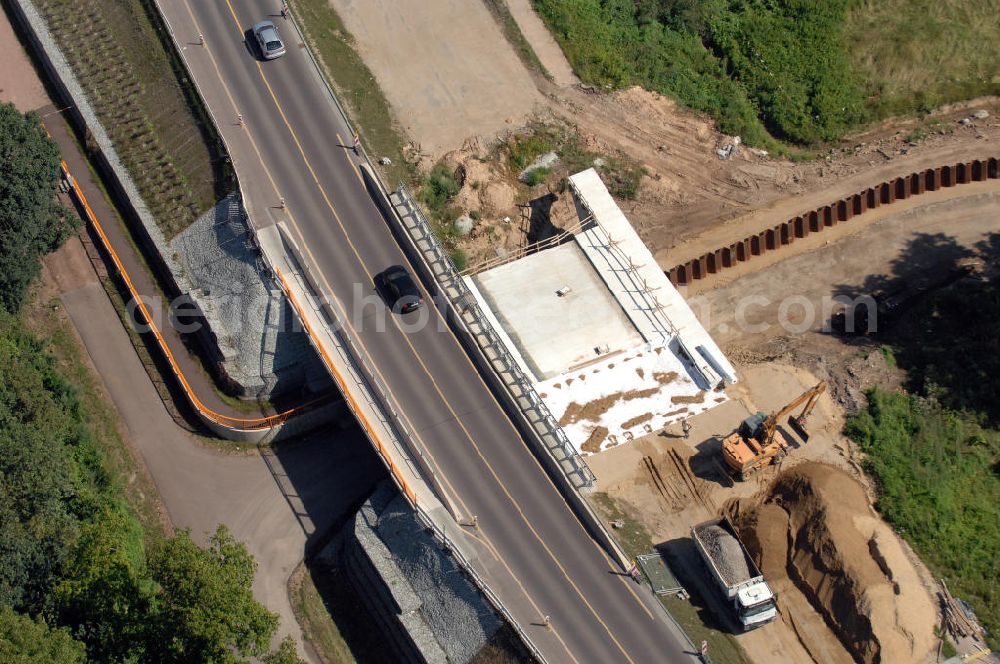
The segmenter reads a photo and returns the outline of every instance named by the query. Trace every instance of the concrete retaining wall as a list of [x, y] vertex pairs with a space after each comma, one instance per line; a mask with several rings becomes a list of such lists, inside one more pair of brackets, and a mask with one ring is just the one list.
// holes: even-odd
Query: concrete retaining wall
[[348, 528], [342, 559], [347, 576], [385, 635], [397, 660], [404, 662], [425, 662], [435, 664], [465, 664], [471, 660], [501, 626], [502, 622], [450, 555], [443, 551], [418, 521], [414, 512], [390, 483], [386, 482], [365, 502]]
[[[72, 103], [65, 111], [71, 122], [86, 135], [95, 146], [90, 155], [105, 178], [117, 200], [125, 204], [125, 214], [140, 222], [132, 227], [138, 231], [139, 241], [155, 251], [149, 252], [161, 262], [153, 266], [167, 281], [167, 291], [179, 292], [174, 272], [167, 261], [173, 256], [165, 257], [156, 244], [166, 242], [115, 150], [69, 66], [33, 4], [27, 0], [9, 0], [12, 14], [33, 47], [52, 85], [63, 100]], [[208, 410], [191, 390], [144, 305], [140, 304], [139, 311], [151, 328], [166, 358], [197, 416], [208, 429], [223, 439], [254, 444], [279, 440], [302, 433], [345, 415], [344, 403], [331, 402], [294, 418], [282, 415], [257, 421], [226, 417]], [[63, 161], [63, 174], [70, 182], [71, 190], [85, 210], [89, 221], [102, 241], [104, 253], [111, 257], [132, 296], [137, 302], [141, 301], [82, 192], [77, 187]]]
[[[39, 11], [31, 0], [7, 0], [12, 16], [26, 37], [61, 103], [67, 107], [64, 114], [80, 135], [85, 137], [88, 154], [129, 224], [131, 233], [140, 246], [168, 296], [188, 295], [200, 306], [200, 290], [190, 279], [158, 225], [119, 155], [80, 83]], [[196, 333], [207, 360], [206, 364], [212, 368], [219, 383], [247, 397], [270, 396], [267, 386], [277, 384], [278, 380], [259, 382], [246, 386], [227, 370], [229, 359], [219, 349], [219, 331], [226, 328], [222, 321], [213, 317], [211, 307], [204, 307], [204, 324]]]

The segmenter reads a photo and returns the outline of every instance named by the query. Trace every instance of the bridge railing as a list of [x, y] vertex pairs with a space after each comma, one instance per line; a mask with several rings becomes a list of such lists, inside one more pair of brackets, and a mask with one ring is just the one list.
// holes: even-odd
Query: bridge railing
[[407, 232], [433, 271], [435, 279], [501, 380], [514, 399], [522, 413], [528, 418], [549, 453], [577, 489], [593, 487], [595, 477], [587, 464], [571, 443], [535, 389], [533, 385], [494, 328], [448, 254], [439, 242], [424, 214], [417, 205], [405, 184], [401, 183], [389, 198], [406, 227]]

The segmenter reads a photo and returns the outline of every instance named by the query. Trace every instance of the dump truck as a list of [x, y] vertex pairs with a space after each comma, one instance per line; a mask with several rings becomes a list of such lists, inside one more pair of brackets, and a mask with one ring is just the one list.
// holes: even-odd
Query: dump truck
[[773, 620], [778, 615], [774, 595], [739, 538], [731, 522], [724, 517], [702, 523], [692, 528], [692, 538], [716, 586], [744, 631], [759, 627]]
[[821, 381], [814, 387], [808, 390], [779, 411], [770, 415], [758, 413], [745, 419], [736, 430], [722, 441], [722, 454], [725, 465], [743, 481], [751, 475], [766, 466], [780, 462], [786, 456], [790, 446], [788, 440], [777, 427], [783, 418], [800, 406], [804, 407], [798, 416], [789, 416], [788, 424], [804, 441], [808, 441], [809, 435], [806, 429], [806, 421], [826, 388], [826, 383]]

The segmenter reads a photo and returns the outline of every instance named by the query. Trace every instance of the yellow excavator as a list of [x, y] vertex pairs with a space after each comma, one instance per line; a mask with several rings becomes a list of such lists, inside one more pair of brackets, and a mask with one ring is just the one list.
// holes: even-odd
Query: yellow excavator
[[780, 462], [787, 454], [789, 444], [785, 437], [778, 429], [778, 423], [797, 408], [805, 404], [799, 416], [789, 416], [788, 425], [807, 442], [809, 436], [805, 428], [806, 420], [826, 388], [825, 382], [821, 382], [814, 387], [808, 390], [777, 412], [770, 415], [759, 413], [745, 419], [737, 430], [723, 440], [722, 449], [724, 462], [741, 480], [745, 480], [756, 471], [767, 465]]

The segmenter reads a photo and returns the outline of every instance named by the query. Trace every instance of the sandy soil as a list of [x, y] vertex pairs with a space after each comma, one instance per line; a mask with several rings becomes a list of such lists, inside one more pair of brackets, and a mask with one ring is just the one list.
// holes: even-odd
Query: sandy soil
[[[1000, 123], [995, 116], [998, 100], [992, 97], [946, 108], [936, 114], [941, 130], [914, 144], [903, 141], [917, 123], [905, 120], [844, 141], [850, 147], [833, 150], [826, 158], [798, 164], [743, 147], [727, 161], [718, 160], [715, 150], [732, 139], [717, 132], [708, 120], [681, 107], [668, 98], [636, 87], [607, 94], [589, 93], [578, 87], [560, 88], [536, 81], [547, 94], [547, 105], [532, 116], [534, 122], [569, 126], [587, 150], [612, 157], [625, 157], [643, 166], [647, 172], [634, 199], [617, 201], [661, 265], [665, 269], [883, 181], [929, 167], [998, 154], [1000, 150]], [[465, 212], [476, 211], [480, 216], [472, 235], [460, 244], [473, 262], [495, 258], [498, 247], [510, 254], [535, 240], [528, 217], [542, 208], [555, 228], [564, 228], [574, 219], [570, 198], [556, 189], [561, 172], [557, 170], [546, 185], [530, 188], [520, 183], [497, 156], [491, 136], [468, 136], [460, 148], [421, 160], [425, 169], [439, 156], [452, 168], [464, 167], [468, 176], [454, 203]], [[937, 200], [969, 196], [975, 191], [965, 186], [926, 194], [862, 216], [834, 232], [850, 233], [883, 217]], [[989, 109], [991, 117], [961, 125], [976, 109]], [[811, 241], [825, 242], [832, 238], [826, 232]], [[993, 181], [984, 188], [998, 188]]]
[[0, 101], [12, 103], [23, 112], [37, 109], [50, 103], [46, 93], [34, 70], [30, 60], [21, 46], [5, 13], [0, 10], [0, 50], [4, 55], [5, 64], [0, 69]]
[[[736, 342], [748, 345], [770, 336], [818, 329], [830, 319], [823, 315], [823, 300], [841, 292], [868, 292], [865, 283], [878, 276], [912, 278], [924, 275], [937, 264], [950, 262], [955, 256], [949, 245], [971, 249], [989, 234], [1000, 231], [996, 213], [1000, 205], [1000, 181], [989, 181], [962, 186], [974, 187], [963, 197], [924, 201], [925, 205], [903, 210], [888, 207], [885, 211], [896, 211], [864, 227], [852, 227], [853, 234], [839, 232], [848, 230], [849, 223], [829, 230], [831, 234], [812, 246], [796, 244], [765, 256], [756, 265], [751, 261], [734, 268], [732, 275], [715, 275], [701, 294], [692, 299], [699, 318], [721, 346]], [[781, 308], [792, 298], [802, 298], [811, 304], [812, 315], [802, 306], [786, 304], [788, 325], [781, 327]], [[741, 302], [743, 307], [745, 325], [740, 323]], [[698, 291], [690, 287], [688, 297]], [[946, 191], [958, 193], [960, 188]]]
[[[526, 203], [546, 209], [554, 204], [552, 226], [563, 228], [559, 207], [570, 205], [556, 190], [558, 171], [546, 186], [531, 188], [519, 183], [493, 151], [496, 136], [521, 129], [529, 121], [568, 125], [586, 149], [612, 157], [624, 156], [647, 169], [636, 198], [618, 202], [665, 270], [683, 261], [880, 182], [927, 167], [996, 154], [1000, 145], [999, 98], [984, 98], [939, 109], [923, 120], [937, 122], [929, 136], [913, 143], [905, 140], [922, 122], [916, 118], [891, 121], [845, 139], [824, 158], [800, 164], [741, 146], [729, 160], [719, 160], [715, 150], [731, 142], [704, 116], [689, 111], [667, 97], [635, 87], [610, 93], [596, 93], [567, 83], [565, 58], [526, 0], [508, 0], [509, 9], [535, 52], [554, 76], [555, 84], [528, 73], [482, 3], [441, 0], [421, 4], [421, 12], [405, 12], [387, 0], [332, 0], [414, 142], [421, 169], [443, 158], [452, 168], [465, 167], [468, 176], [455, 202], [461, 210], [480, 214], [472, 236], [459, 242], [472, 263], [518, 250], [534, 239]], [[979, 108], [992, 115], [960, 124]]]
[[[772, 361], [738, 367], [742, 381], [728, 390], [733, 400], [689, 420], [693, 426], [689, 440], [670, 432], [644, 437], [627, 446], [603, 452], [587, 459], [598, 478], [598, 490], [607, 492], [651, 533], [653, 540], [688, 563], [691, 570], [698, 564], [695, 552], [686, 544], [691, 525], [717, 516], [731, 501], [742, 500], [745, 507], [764, 503], [775, 480], [798, 468], [821, 464], [837, 475], [840, 489], [853, 498], [838, 505], [839, 514], [853, 527], [850, 537], [877, 537], [890, 569], [907, 592], [899, 596], [874, 588], [861, 604], [871, 607], [874, 622], [884, 634], [878, 643], [897, 655], [909, 648], [909, 655], [893, 657], [882, 661], [921, 661], [929, 645], [936, 613], [926, 588], [926, 579], [919, 576], [902, 544], [871, 509], [868, 490], [849, 444], [840, 434], [844, 412], [828, 395], [821, 398], [809, 421], [810, 440], [792, 452], [780, 466], [768, 467], [748, 481], [733, 483], [725, 478], [718, 464], [720, 440], [751, 412], [776, 410], [819, 380], [810, 372], [792, 365]], [[821, 662], [853, 662], [856, 658], [817, 608], [817, 602], [785, 570], [785, 549], [772, 544], [763, 548], [765, 572], [778, 595], [781, 620], [735, 638], [754, 661]], [[783, 521], [760, 518], [761, 528], [774, 528], [773, 537], [787, 530], [787, 513]], [[696, 592], [710, 592], [698, 577], [687, 580]], [[839, 529], [829, 540], [839, 543], [844, 537]], [[683, 462], [680, 466], [672, 459], [675, 452]], [[908, 608], [904, 611], [899, 604], [904, 598]]]
[[374, 74], [401, 124], [420, 147], [420, 151], [440, 154], [460, 146], [468, 136], [492, 135], [506, 127], [522, 124], [541, 99], [530, 76], [483, 3], [462, 0], [330, 0], [355, 40], [357, 49]]
[[531, 46], [546, 70], [552, 77], [554, 83], [562, 88], [580, 83], [560, 47], [539, 16], [533, 10], [531, 0], [506, 0], [507, 6], [522, 33]]
[[[840, 490], [857, 498], [845, 503], [829, 541], [848, 547], [873, 540], [897, 580], [906, 578], [907, 594], [888, 592], [883, 570], [873, 577], [870, 554], [864, 570], [853, 572], [873, 588], [865, 597], [883, 661], [919, 661], [928, 646], [935, 611], [928, 604], [926, 571], [870, 509], [871, 492], [848, 441], [841, 436], [845, 410], [859, 408], [866, 387], [899, 385], [900, 376], [880, 355], [817, 332], [820, 316], [793, 336], [775, 324], [783, 298], [793, 294], [814, 306], [839, 289], [858, 289], [870, 276], [927, 269], [934, 261], [933, 246], [910, 248], [911, 240], [936, 234], [968, 247], [994, 229], [1000, 186], [992, 182], [936, 192], [889, 207], [793, 247], [699, 285], [695, 309], [738, 366], [742, 382], [728, 389], [733, 400], [691, 419], [694, 428], [688, 441], [672, 433], [655, 434], [588, 458], [603, 491], [608, 492], [664, 546], [691, 555], [684, 547], [691, 524], [716, 516], [727, 501], [738, 498], [762, 503], [778, 474], [815, 461], [842, 470]], [[928, 119], [939, 121], [930, 136], [911, 143], [905, 139], [922, 121], [897, 119], [845, 140], [824, 158], [800, 164], [741, 146], [729, 160], [720, 160], [715, 151], [733, 140], [717, 132], [711, 122], [663, 96], [637, 88], [599, 95], [576, 86], [554, 85], [533, 77], [545, 103], [520, 104], [522, 119], [533, 105], [532, 121], [569, 126], [588, 151], [633, 159], [647, 169], [636, 198], [618, 202], [664, 269], [877, 183], [924, 168], [997, 154], [1000, 142], [996, 97], [941, 108]], [[465, 98], [455, 117], [493, 112], [493, 125], [458, 121], [446, 141], [435, 123], [411, 124], [412, 138], [424, 148], [423, 168], [440, 159], [466, 177], [454, 204], [480, 215], [471, 235], [460, 242], [472, 264], [522, 250], [529, 242], [552, 235], [577, 220], [569, 197], [556, 191], [557, 172], [548, 184], [531, 188], [519, 183], [495, 150], [494, 136], [518, 129], [519, 121], [507, 112], [496, 114], [496, 95]], [[782, 620], [737, 638], [754, 661], [849, 662], [871, 653], [833, 629], [809, 585], [785, 573], [788, 555], [781, 547], [769, 546], [774, 584], [781, 598]], [[766, 469], [749, 481], [731, 486], [718, 467], [719, 440], [751, 412], [775, 410], [821, 379], [831, 384], [810, 421], [811, 438], [779, 466]], [[354, 31], [366, 58], [376, 71], [398, 51], [396, 35], [386, 44], [374, 33], [408, 31], [405, 43], [440, 41], [437, 26], [369, 24], [364, 34]], [[406, 90], [400, 101], [387, 89], [400, 117], [438, 116], [437, 99], [430, 91]], [[547, 68], [552, 38], [523, 26], [527, 1], [510, 0], [509, 7]], [[442, 70], [442, 53], [408, 48], [414, 80]], [[766, 330], [750, 332], [736, 324], [736, 306], [753, 294], [769, 301], [748, 311], [748, 322], [773, 323]], [[495, 25], [475, 22], [482, 38], [472, 51], [504, 41]], [[769, 534], [780, 539], [796, 516], [777, 507]], [[350, 11], [360, 12], [361, 3], [333, 0], [353, 31]], [[965, 122], [977, 108], [990, 111], [989, 118]], [[548, 221], [545, 229], [533, 221], [540, 209]]]
[[[766, 575], [792, 594], [805, 594], [837, 634], [857, 662], [922, 662], [936, 645], [933, 630], [937, 622], [937, 609], [895, 533], [872, 511], [863, 487], [846, 473], [830, 466], [809, 462], [783, 472], [767, 490], [730, 508], [748, 548]], [[813, 653], [815, 661], [830, 661], [825, 654], [820, 659]]]

